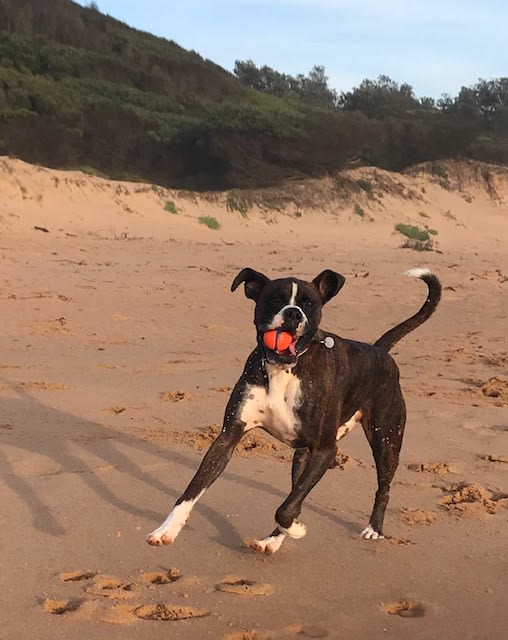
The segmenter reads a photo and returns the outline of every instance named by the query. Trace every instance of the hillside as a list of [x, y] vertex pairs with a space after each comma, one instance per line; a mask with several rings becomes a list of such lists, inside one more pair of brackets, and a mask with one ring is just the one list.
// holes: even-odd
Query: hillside
[[[404, 174], [363, 166], [323, 178], [293, 181], [254, 192], [192, 193], [30, 165], [18, 159], [0, 158], [0, 199], [2, 335], [0, 449], [1, 499], [0, 544], [4, 550], [0, 583], [6, 606], [0, 609], [1, 640], [36, 636], [40, 640], [184, 638], [188, 640], [302, 640], [311, 638], [472, 639], [505, 640], [508, 479], [508, 354], [506, 336], [508, 269], [508, 169], [460, 160], [414, 167]], [[245, 265], [261, 270], [269, 277], [292, 275], [309, 280], [328, 267], [346, 276], [345, 288], [323, 308], [323, 329], [345, 337], [370, 342], [418, 309], [427, 294], [422, 282], [402, 275], [409, 267], [428, 266], [443, 282], [443, 296], [435, 315], [391, 350], [400, 369], [408, 416], [406, 434], [387, 512], [384, 540], [364, 540], [358, 535], [368, 520], [375, 489], [375, 469], [369, 445], [360, 427], [342, 440], [336, 468], [329, 470], [305, 501], [301, 517], [309, 529], [303, 540], [287, 540], [275, 557], [255, 553], [244, 544], [272, 531], [274, 510], [288, 494], [292, 450], [257, 428], [243, 438], [222, 477], [204, 494], [174, 546], [155, 549], [144, 542], [195, 473], [205, 449], [219, 429], [229, 395], [256, 340], [252, 301], [229, 289], [235, 276]], [[393, 227], [400, 222], [436, 230], [434, 252], [400, 248], [404, 238]], [[203, 215], [222, 223], [218, 231], [201, 224]], [[241, 196], [258, 202], [241, 215]]]
[[[270, 188], [219, 192], [192, 192], [136, 182], [114, 181], [76, 171], [55, 170], [0, 156], [0, 191], [3, 195], [0, 211], [0, 230], [7, 234], [25, 234], [41, 228], [58, 237], [91, 235], [111, 239], [157, 238], [161, 240], [242, 243], [246, 240], [262, 243], [268, 234], [272, 239], [283, 238], [286, 245], [322, 241], [323, 233], [340, 247], [359, 237], [363, 246], [375, 247], [380, 242], [399, 248], [406, 238], [394, 229], [400, 223], [433, 230], [433, 246], [439, 251], [461, 246], [480, 248], [499, 246], [506, 234], [508, 194], [508, 168], [470, 161], [454, 161], [418, 165], [403, 173], [390, 172], [374, 167], [349, 169], [328, 177], [285, 182]], [[217, 232], [200, 223], [204, 215], [217, 220], [220, 227]]]
[[420, 105], [418, 109], [391, 110], [375, 117], [361, 110], [315, 108], [298, 99], [283, 99], [251, 89], [216, 64], [171, 42], [131, 28], [93, 8], [85, 8], [69, 0], [0, 0], [0, 153], [56, 168], [89, 167], [112, 178], [142, 179], [170, 187], [206, 190], [268, 186], [290, 178], [331, 174], [351, 164], [369, 164], [396, 171], [423, 161], [467, 156], [495, 161], [504, 158], [505, 142], [498, 148], [477, 117], [453, 114]]

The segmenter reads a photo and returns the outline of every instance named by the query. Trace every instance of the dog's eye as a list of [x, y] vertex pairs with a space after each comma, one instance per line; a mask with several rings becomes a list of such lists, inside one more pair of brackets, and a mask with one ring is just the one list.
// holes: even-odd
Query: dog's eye
[[301, 304], [304, 309], [311, 309], [315, 306], [315, 302], [314, 301], [310, 299], [305, 299], [307, 300], [303, 300]]
[[275, 308], [279, 308], [287, 304], [286, 300], [279, 296], [280, 297], [275, 297], [270, 300], [270, 304]]

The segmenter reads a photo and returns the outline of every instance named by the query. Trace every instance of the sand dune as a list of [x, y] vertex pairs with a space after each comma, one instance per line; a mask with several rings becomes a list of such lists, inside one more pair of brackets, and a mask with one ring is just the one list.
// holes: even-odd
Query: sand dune
[[[362, 167], [334, 177], [287, 185], [248, 197], [256, 203], [243, 215], [232, 207], [229, 194], [189, 194], [137, 183], [115, 182], [73, 171], [55, 171], [3, 157], [0, 161], [0, 200], [2, 330], [0, 445], [0, 539], [2, 558], [0, 622], [2, 640], [24, 638], [35, 632], [40, 638], [151, 638], [157, 636], [243, 640], [294, 638], [505, 638], [508, 625], [506, 598], [508, 511], [508, 350], [506, 340], [508, 301], [508, 170], [460, 161], [420, 167], [403, 175]], [[288, 451], [265, 435], [255, 434], [243, 443], [224, 475], [202, 499], [173, 548], [155, 549], [145, 544], [145, 534], [158, 525], [189, 480], [221, 422], [228, 395], [254, 342], [251, 302], [228, 291], [233, 277], [246, 265], [276, 276], [289, 273], [311, 278], [324, 268], [337, 269], [348, 278], [342, 293], [325, 308], [323, 326], [345, 336], [370, 341], [418, 308], [425, 293], [423, 285], [401, 275], [408, 267], [430, 266], [445, 285], [441, 306], [430, 321], [395, 347], [408, 407], [407, 433], [386, 519], [387, 541], [362, 541], [357, 534], [367, 522], [375, 484], [374, 467], [363, 434], [353, 432], [343, 443], [339, 459], [306, 501], [302, 515], [310, 533], [301, 541], [288, 541], [276, 557], [257, 556], [243, 543], [271, 531], [274, 511], [289, 490]], [[405, 238], [393, 228], [399, 222], [433, 229], [433, 252], [401, 248]], [[199, 221], [201, 216], [212, 216], [222, 225], [215, 231]]]

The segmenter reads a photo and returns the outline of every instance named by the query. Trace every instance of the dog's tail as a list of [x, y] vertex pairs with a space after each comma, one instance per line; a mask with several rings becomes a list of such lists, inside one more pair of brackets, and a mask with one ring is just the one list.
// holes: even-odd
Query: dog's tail
[[388, 331], [379, 338], [373, 345], [387, 352], [401, 339], [426, 321], [434, 312], [440, 300], [442, 287], [438, 278], [428, 268], [415, 268], [407, 271], [405, 275], [419, 278], [427, 284], [428, 288], [428, 296], [424, 303], [417, 313]]

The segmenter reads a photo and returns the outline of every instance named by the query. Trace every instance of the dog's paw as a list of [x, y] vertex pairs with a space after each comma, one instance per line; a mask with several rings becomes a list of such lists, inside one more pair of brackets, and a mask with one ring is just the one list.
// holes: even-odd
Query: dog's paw
[[299, 539], [304, 537], [307, 532], [307, 528], [305, 524], [297, 520], [293, 520], [292, 524], [288, 528], [284, 528], [279, 525], [278, 524], [278, 528], [284, 533], [290, 537], [294, 539]]
[[262, 553], [266, 555], [273, 555], [279, 550], [283, 543], [286, 537], [286, 533], [280, 533], [276, 535], [271, 535], [261, 540], [252, 540], [247, 542], [247, 546], [248, 546], [258, 553]]
[[363, 538], [369, 540], [375, 540], [384, 539], [385, 537], [384, 535], [378, 532], [369, 524], [366, 528], [363, 529], [360, 535]]
[[153, 546], [160, 546], [172, 544], [175, 540], [187, 519], [175, 517], [175, 510], [173, 510], [166, 520], [156, 529], [149, 534], [146, 539], [149, 544]]
[[147, 536], [146, 539], [147, 543], [153, 546], [162, 546], [172, 544], [177, 536], [171, 536], [166, 533], [159, 531], [159, 529], [156, 529]]
[[183, 501], [176, 505], [161, 525], [147, 536], [147, 542], [154, 546], [159, 546], [172, 544], [187, 521], [194, 505], [204, 492], [203, 489], [196, 497], [190, 500]]

